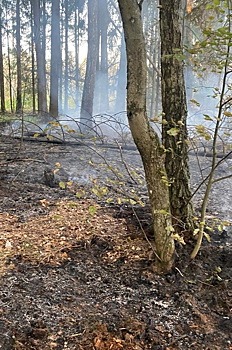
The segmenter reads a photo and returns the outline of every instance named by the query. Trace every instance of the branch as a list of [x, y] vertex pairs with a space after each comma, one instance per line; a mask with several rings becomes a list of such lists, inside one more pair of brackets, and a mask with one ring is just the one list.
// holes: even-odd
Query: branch
[[123, 157], [122, 151], [122, 147], [119, 144], [117, 140], [116, 141], [120, 154], [121, 160], [129, 176], [134, 183], [137, 184], [137, 182], [133, 177], [128, 167], [128, 166]]
[[[212, 168], [210, 172], [203, 180], [194, 191], [191, 196], [189, 200], [190, 201], [198, 191], [204, 183], [208, 180], [210, 176], [212, 171], [216, 170], [220, 164], [228, 158], [232, 153], [232, 151], [231, 151], [221, 159], [218, 162], [213, 169]], [[212, 183], [220, 181], [219, 180], [219, 179], [217, 179], [213, 181], [214, 182]]]
[[220, 177], [212, 181], [214, 182], [211, 183], [215, 184], [214, 183], [227, 179], [232, 177], [232, 174], [222, 177]]

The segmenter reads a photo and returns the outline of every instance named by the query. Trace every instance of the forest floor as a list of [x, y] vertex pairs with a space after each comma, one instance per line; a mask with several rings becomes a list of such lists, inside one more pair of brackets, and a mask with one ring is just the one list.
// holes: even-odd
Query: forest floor
[[[0, 143], [1, 180], [0, 185], [0, 349], [5, 350], [64, 350], [147, 350], [185, 350], [189, 349], [232, 350], [232, 321], [231, 317], [232, 297], [231, 273], [232, 269], [231, 226], [226, 227], [224, 231], [212, 230], [210, 242], [205, 241], [197, 258], [191, 262], [189, 257], [192, 247], [190, 243], [184, 246], [177, 244], [176, 262], [172, 271], [164, 275], [156, 275], [153, 253], [154, 242], [150, 230], [150, 216], [140, 159], [137, 152], [109, 148], [59, 145], [35, 142], [24, 142], [4, 137]], [[214, 189], [207, 217], [218, 224], [220, 218], [224, 223], [232, 219], [231, 202], [232, 193], [231, 178]], [[192, 180], [193, 189], [199, 184], [201, 172], [197, 170], [198, 160], [191, 156]], [[45, 173], [55, 169], [55, 179], [49, 181]], [[197, 209], [202, 192], [195, 197], [195, 204]], [[219, 176], [225, 176], [227, 167], [222, 167]], [[202, 163], [206, 170], [208, 159], [202, 159]]]

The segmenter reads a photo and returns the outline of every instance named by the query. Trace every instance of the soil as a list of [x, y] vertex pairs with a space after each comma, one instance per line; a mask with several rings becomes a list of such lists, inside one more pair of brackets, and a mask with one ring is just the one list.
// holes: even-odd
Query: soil
[[[232, 266], [231, 251], [231, 230], [230, 221], [232, 217], [231, 200], [232, 193], [231, 178], [216, 183], [211, 196], [208, 217], [214, 228], [209, 234], [212, 241], [205, 240], [197, 258], [191, 262], [189, 256], [194, 243], [183, 245], [177, 242], [176, 262], [171, 272], [159, 276], [155, 271], [155, 262], [153, 254], [154, 241], [150, 231], [150, 215], [141, 161], [136, 151], [90, 144], [64, 145], [33, 140], [22, 143], [18, 140], [2, 137], [0, 144], [1, 179], [0, 190], [0, 350], [46, 350], [50, 349], [83, 350], [145, 350], [204, 349], [213, 350], [232, 349], [231, 298], [232, 294], [231, 275]], [[190, 156], [192, 188], [196, 189], [208, 170], [209, 158]], [[218, 167], [217, 177], [226, 177], [231, 166], [230, 160]], [[194, 198], [196, 209], [200, 206], [203, 191], [198, 191]], [[223, 230], [217, 230], [222, 223]], [[201, 163], [201, 171], [196, 167]]]

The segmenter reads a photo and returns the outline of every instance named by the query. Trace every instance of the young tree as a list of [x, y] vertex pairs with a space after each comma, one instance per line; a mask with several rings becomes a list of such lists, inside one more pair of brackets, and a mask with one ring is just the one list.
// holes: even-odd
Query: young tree
[[151, 208], [152, 212], [158, 265], [160, 269], [166, 270], [171, 269], [174, 251], [174, 241], [172, 235], [172, 224], [170, 208], [168, 183], [164, 163], [164, 153], [161, 147], [158, 135], [154, 131], [149, 123], [146, 111], [146, 91], [147, 75], [146, 58], [145, 41], [143, 33], [143, 29], [140, 6], [136, 0], [118, 0], [123, 23], [126, 44], [127, 58], [127, 111], [128, 119], [132, 135], [139, 151], [143, 162]]
[[189, 184], [190, 177], [188, 163], [187, 128], [186, 122], [187, 118], [187, 109], [183, 69], [181, 23], [182, 1], [176, 0], [160, 0], [160, 25], [161, 47], [161, 81], [162, 97], [163, 119], [162, 136], [166, 154], [165, 159], [165, 167], [167, 172], [169, 184], [170, 199], [173, 222], [176, 231], [192, 230], [193, 226], [193, 211], [190, 199], [191, 195]]

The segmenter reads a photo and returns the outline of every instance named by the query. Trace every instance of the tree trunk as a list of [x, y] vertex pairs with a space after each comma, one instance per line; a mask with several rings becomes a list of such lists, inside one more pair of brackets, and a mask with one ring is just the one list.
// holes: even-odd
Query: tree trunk
[[114, 111], [115, 113], [124, 112], [126, 111], [126, 56], [125, 41], [124, 34], [122, 34], [120, 52], [120, 59], [119, 68], [117, 74], [117, 82], [116, 101]]
[[47, 113], [47, 107], [46, 84], [46, 73], [45, 68], [44, 55], [41, 42], [40, 21], [41, 12], [40, 7], [40, 0], [31, 0], [31, 4], [33, 12], [34, 20], [34, 33], [35, 49], [36, 53], [37, 75], [37, 79], [38, 101], [38, 108], [39, 112], [42, 116]]
[[79, 12], [77, 0], [76, 0], [75, 17], [75, 24], [74, 28], [75, 34], [75, 108], [77, 112], [79, 109], [79, 92], [80, 94], [79, 87], [79, 75], [80, 77], [79, 70]]
[[160, 24], [161, 46], [161, 82], [162, 96], [163, 120], [163, 142], [166, 152], [165, 165], [168, 178], [170, 184], [169, 189], [170, 195], [171, 211], [176, 231], [192, 230], [193, 226], [193, 209], [190, 201], [191, 195], [189, 184], [190, 177], [188, 163], [187, 128], [186, 124], [187, 112], [184, 78], [183, 72], [182, 49], [181, 20], [180, 21], [181, 1], [177, 0], [160, 0]]
[[[34, 48], [33, 31], [33, 19], [31, 15], [31, 46], [32, 64], [31, 70], [32, 78], [32, 99], [33, 113], [35, 113], [36, 107], [36, 96], [35, 79], [35, 55]], [[31, 14], [32, 12], [32, 6], [31, 8]]]
[[64, 111], [67, 115], [68, 113], [68, 108], [69, 84], [68, 73], [69, 67], [68, 69], [69, 64], [68, 55], [68, 45], [69, 37], [68, 39], [69, 31], [68, 25], [69, 19], [69, 13], [68, 15], [69, 7], [69, 1], [67, 0], [65, 0], [64, 4], [65, 16], [65, 26], [64, 30], [65, 34], [65, 53], [64, 72]]
[[20, 0], [17, 0], [16, 5], [16, 45], [17, 65], [17, 85], [16, 104], [16, 113], [19, 113], [19, 115], [22, 111], [22, 79], [21, 56], [21, 42], [20, 23]]
[[51, 31], [51, 60], [50, 83], [50, 104], [49, 111], [52, 116], [58, 117], [58, 107], [59, 85], [59, 65], [61, 60], [60, 47], [60, 0], [52, 0], [52, 8]]
[[6, 112], [5, 103], [5, 92], [4, 75], [3, 59], [3, 55], [2, 38], [2, 7], [0, 7], [0, 84], [1, 102], [1, 113], [5, 113]]
[[[7, 27], [7, 54], [8, 72], [9, 89], [10, 103], [10, 109], [12, 114], [13, 112], [13, 98], [12, 89], [13, 91], [12, 84], [12, 71], [11, 66], [12, 68], [11, 61], [11, 56], [10, 43], [9, 32], [11, 29]], [[7, 15], [8, 11], [8, 9], [6, 6], [6, 22], [8, 27], [8, 19]]]
[[100, 87], [101, 85], [100, 94], [100, 112], [106, 113], [109, 109], [109, 93], [108, 70], [108, 49], [107, 51], [108, 45], [107, 46], [108, 40], [108, 36], [107, 36], [109, 21], [109, 17], [107, 0], [99, 0], [99, 12], [101, 13], [101, 17], [99, 19], [100, 25], [101, 41], [100, 54], [101, 52], [100, 74], [99, 79], [100, 77]]
[[146, 88], [147, 76], [146, 57], [145, 42], [141, 17], [141, 10], [136, 0], [118, 0], [123, 23], [126, 42], [127, 58], [127, 111], [128, 119], [132, 135], [140, 153], [144, 167], [151, 208], [153, 217], [156, 251], [158, 258], [158, 267], [165, 271], [169, 270], [172, 266], [174, 250], [174, 242], [172, 236], [172, 227], [170, 211], [169, 195], [164, 164], [164, 157], [158, 136], [151, 127], [148, 120], [146, 112]]
[[93, 125], [93, 111], [94, 91], [96, 74], [97, 54], [98, 50], [97, 29], [97, 17], [98, 19], [97, 10], [97, 0], [89, 0], [88, 3], [88, 50], [86, 70], [83, 92], [82, 98], [80, 118], [81, 124], [81, 129], [83, 133], [91, 132]]

